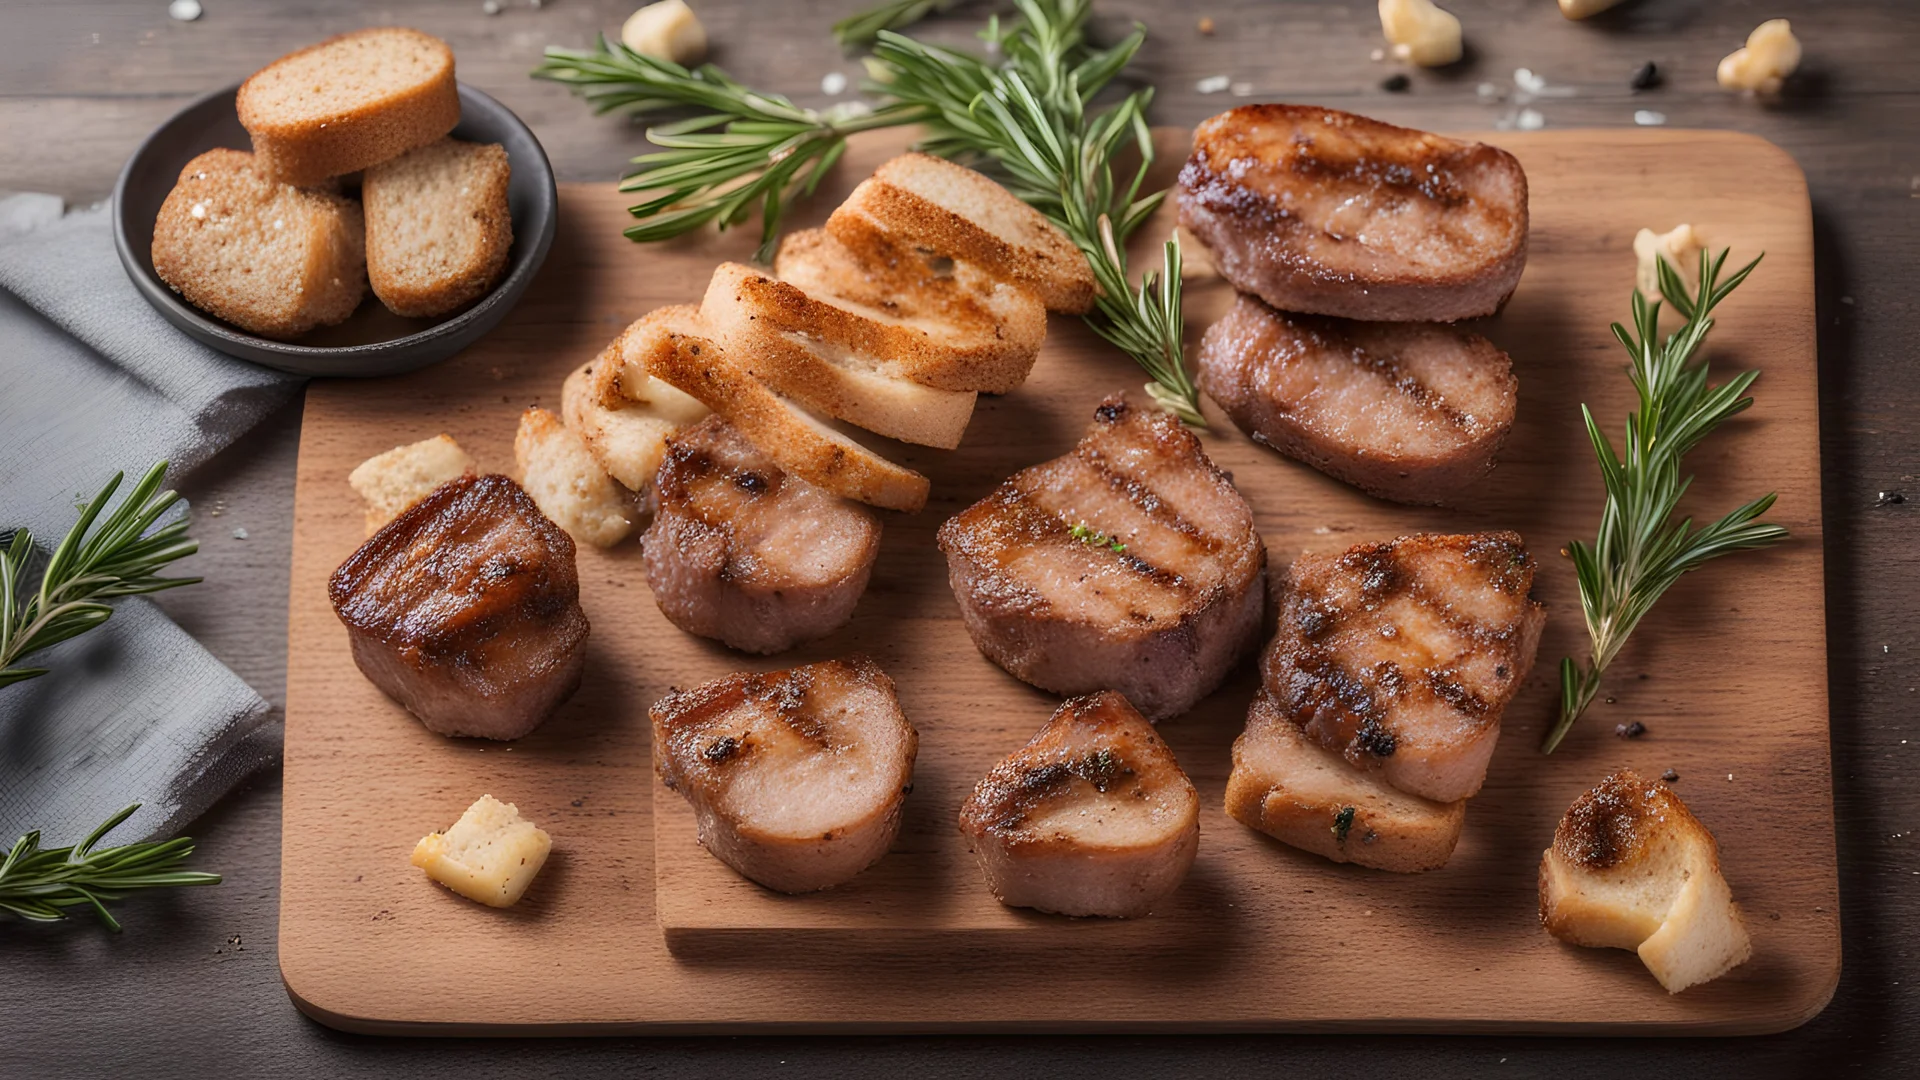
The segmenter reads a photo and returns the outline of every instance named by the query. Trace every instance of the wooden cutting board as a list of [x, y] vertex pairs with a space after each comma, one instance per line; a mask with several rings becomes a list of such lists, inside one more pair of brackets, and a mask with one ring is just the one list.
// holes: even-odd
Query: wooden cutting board
[[[962, 449], [944, 452], [872, 440], [872, 445], [932, 477], [934, 494], [921, 515], [888, 515], [875, 579], [848, 628], [781, 658], [745, 658], [669, 626], [650, 601], [636, 545], [580, 551], [583, 602], [593, 625], [584, 687], [542, 730], [514, 745], [446, 740], [429, 733], [358, 675], [324, 593], [326, 575], [362, 541], [360, 506], [344, 481], [353, 464], [398, 443], [450, 432], [488, 468], [508, 471], [517, 412], [531, 402], [557, 408], [560, 379], [656, 305], [697, 300], [716, 261], [750, 254], [745, 234], [641, 247], [621, 238], [628, 198], [603, 185], [562, 187], [560, 231], [540, 280], [488, 340], [440, 367], [395, 380], [315, 383], [308, 393], [296, 502], [290, 623], [280, 957], [293, 1001], [321, 1022], [358, 1031], [479, 1034], [901, 1030], [1098, 1031], [1288, 1030], [1753, 1033], [1792, 1028], [1821, 1010], [1838, 982], [1840, 946], [1829, 766], [1810, 213], [1801, 171], [1772, 144], [1729, 133], [1626, 130], [1497, 135], [1524, 163], [1532, 184], [1532, 257], [1516, 297], [1484, 330], [1513, 355], [1521, 387], [1518, 422], [1499, 469], [1456, 510], [1409, 509], [1375, 501], [1252, 444], [1215, 411], [1204, 444], [1250, 500], [1277, 570], [1302, 549], [1330, 550], [1420, 529], [1518, 528], [1543, 564], [1537, 591], [1552, 609], [1537, 669], [1516, 703], [1458, 851], [1446, 869], [1411, 878], [1327, 863], [1251, 833], [1221, 812], [1229, 747], [1255, 689], [1250, 663], [1196, 711], [1161, 728], [1203, 795], [1201, 854], [1185, 886], [1152, 917], [1128, 923], [1068, 920], [1000, 908], [968, 861], [952, 822], [973, 782], [1043, 722], [1055, 703], [980, 657], [964, 634], [932, 536], [939, 523], [1014, 471], [1071, 447], [1103, 394], [1141, 386], [1139, 371], [1072, 319], [1055, 318], [1033, 380], [1011, 395], [982, 401]], [[1691, 509], [1706, 517], [1772, 487], [1790, 542], [1719, 563], [1677, 585], [1616, 664], [1606, 695], [1553, 757], [1534, 750], [1553, 707], [1556, 661], [1584, 645], [1566, 539], [1592, 536], [1602, 497], [1578, 417], [1583, 401], [1617, 434], [1632, 396], [1608, 322], [1626, 315], [1635, 230], [1687, 221], [1741, 259], [1765, 249], [1763, 266], [1725, 306], [1708, 350], [1718, 368], [1759, 367], [1755, 407], [1695, 452]], [[694, 845], [690, 815], [651, 775], [646, 706], [665, 691], [739, 668], [768, 670], [860, 650], [893, 674], [922, 744], [903, 834], [893, 853], [849, 887], [809, 897], [778, 898], [740, 880]], [[1568, 948], [1536, 923], [1536, 866], [1558, 817], [1576, 796], [1618, 766], [1680, 774], [1676, 788], [1719, 838], [1724, 866], [1754, 935], [1755, 959], [1719, 982], [1669, 997], [1627, 952]], [[488, 910], [431, 885], [406, 860], [413, 843], [485, 792], [513, 802], [554, 835], [554, 857], [518, 909]], [[814, 221], [902, 142], [883, 132], [860, 140], [811, 211]], [[1196, 338], [1231, 296], [1204, 277], [1188, 287], [1189, 334]], [[1612, 731], [1634, 719], [1649, 733], [1629, 742]]]

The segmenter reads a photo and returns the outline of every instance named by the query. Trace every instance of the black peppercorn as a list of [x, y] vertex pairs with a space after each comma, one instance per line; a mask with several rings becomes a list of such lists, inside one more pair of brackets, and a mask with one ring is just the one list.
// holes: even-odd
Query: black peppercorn
[[1396, 73], [1383, 80], [1380, 85], [1383, 90], [1392, 93], [1400, 93], [1409, 90], [1412, 84], [1411, 80], [1405, 73]]
[[1636, 91], [1647, 90], [1659, 85], [1661, 78], [1660, 74], [1654, 62], [1648, 61], [1636, 71], [1631, 80], [1631, 88]]

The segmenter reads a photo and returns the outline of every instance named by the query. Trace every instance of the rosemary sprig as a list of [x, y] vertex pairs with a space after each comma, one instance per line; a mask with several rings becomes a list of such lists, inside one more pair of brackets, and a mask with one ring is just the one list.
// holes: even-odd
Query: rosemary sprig
[[31, 921], [52, 922], [67, 919], [69, 907], [90, 907], [113, 931], [122, 927], [104, 905], [144, 889], [218, 884], [222, 879], [218, 874], [176, 869], [195, 850], [192, 839], [185, 837], [93, 851], [100, 840], [139, 809], [137, 802], [116, 813], [79, 844], [68, 848], [41, 850], [38, 830], [21, 836], [0, 864], [0, 909]]
[[1091, 547], [1104, 547], [1118, 554], [1124, 554], [1128, 547], [1116, 538], [1088, 525], [1083, 521], [1076, 524], [1069, 530], [1072, 537]]
[[1681, 457], [1716, 427], [1753, 404], [1746, 392], [1760, 373], [1749, 370], [1718, 386], [1709, 386], [1706, 362], [1690, 362], [1713, 324], [1711, 311], [1747, 278], [1760, 259], [1720, 281], [1727, 250], [1713, 258], [1701, 252], [1698, 287], [1692, 294], [1677, 271], [1659, 259], [1659, 292], [1687, 322], [1662, 343], [1658, 341], [1659, 303], [1646, 301], [1636, 289], [1632, 297], [1633, 331], [1616, 322], [1611, 329], [1632, 357], [1631, 376], [1640, 408], [1626, 419], [1625, 458], [1619, 456], [1585, 405], [1581, 411], [1600, 466], [1608, 497], [1594, 545], [1573, 541], [1566, 547], [1575, 565], [1591, 647], [1590, 661], [1582, 668], [1571, 656], [1562, 660], [1559, 718], [1543, 740], [1542, 752], [1551, 754], [1598, 692], [1605, 671], [1642, 618], [1666, 590], [1684, 574], [1723, 554], [1770, 545], [1787, 536], [1785, 528], [1757, 520], [1774, 504], [1775, 494], [1758, 498], [1697, 531], [1689, 518], [1671, 519], [1692, 478], [1680, 476]]
[[835, 23], [832, 29], [835, 38], [843, 47], [871, 43], [881, 30], [899, 30], [918, 22], [936, 12], [944, 12], [958, 5], [963, 0], [890, 0], [871, 9], [861, 12]]
[[85, 632], [108, 620], [114, 609], [103, 601], [116, 597], [155, 592], [197, 582], [200, 578], [162, 578], [155, 572], [168, 563], [196, 552], [198, 543], [186, 537], [188, 522], [185, 516], [154, 530], [153, 526], [180, 498], [174, 491], [158, 491], [168, 463], [155, 464], [96, 530], [94, 526], [124, 477], [118, 472], [88, 505], [42, 569], [38, 591], [24, 595], [26, 572], [34, 551], [30, 534], [18, 529], [0, 556], [0, 688], [45, 674], [47, 669], [14, 666], [20, 659]]
[[[1124, 242], [1162, 203], [1167, 192], [1140, 193], [1155, 154], [1145, 114], [1153, 89], [1137, 89], [1103, 112], [1089, 116], [1087, 103], [1124, 69], [1146, 40], [1141, 26], [1109, 49], [1095, 49], [1084, 38], [1091, 0], [1013, 0], [1021, 17], [1004, 29], [996, 16], [982, 37], [1004, 57], [998, 65], [959, 51], [927, 45], [890, 31], [880, 31], [873, 53], [891, 78], [872, 84], [872, 90], [927, 109], [929, 134], [921, 148], [942, 156], [992, 164], [1011, 190], [1058, 225], [1086, 255], [1100, 288], [1097, 312], [1087, 320], [1096, 331], [1135, 360], [1154, 380], [1146, 389], [1157, 403], [1193, 425], [1204, 426], [1196, 390], [1184, 365], [1180, 295], [1180, 249], [1176, 238], [1166, 241], [1161, 272], [1144, 274], [1137, 292], [1129, 283]], [[1139, 153], [1139, 165], [1124, 187], [1115, 183], [1113, 161], [1130, 146]]]
[[710, 63], [691, 70], [670, 61], [640, 54], [602, 35], [593, 51], [549, 47], [533, 76], [565, 84], [600, 113], [623, 109], [645, 119], [692, 108], [693, 114], [647, 128], [646, 136], [662, 150], [636, 157], [619, 190], [647, 195], [628, 211], [641, 222], [624, 231], [634, 241], [664, 240], [716, 222], [721, 229], [741, 224], [758, 211], [763, 219], [759, 259], [770, 259], [784, 213], [795, 198], [810, 194], [845, 150], [845, 138], [853, 132], [899, 126], [919, 120], [919, 110], [901, 105], [874, 110], [856, 103], [821, 112], [796, 106], [783, 95], [755, 92]]
[[[1152, 89], [1135, 90], [1103, 112], [1089, 116], [1087, 104], [1127, 66], [1146, 38], [1140, 27], [1110, 49], [1095, 49], [1084, 38], [1091, 0], [1014, 0], [1020, 17], [1004, 26], [996, 16], [982, 36], [1000, 55], [998, 62], [920, 43], [877, 25], [886, 20], [902, 26], [919, 5], [893, 4], [865, 15], [876, 39], [873, 62], [882, 76], [865, 88], [884, 99], [881, 108], [865, 113], [851, 107], [822, 113], [796, 107], [786, 97], [752, 91], [710, 64], [695, 70], [637, 54], [603, 37], [593, 52], [551, 48], [534, 76], [567, 84], [600, 112], [625, 108], [646, 117], [681, 108], [702, 110], [687, 118], [649, 128], [647, 137], [665, 149], [633, 159], [635, 170], [621, 188], [652, 194], [629, 211], [642, 222], [625, 231], [634, 240], [664, 240], [715, 222], [724, 229], [762, 212], [761, 259], [770, 256], [786, 206], [812, 191], [841, 153], [851, 132], [924, 123], [930, 132], [921, 149], [987, 167], [1066, 232], [1087, 257], [1102, 294], [1089, 325], [1146, 369], [1152, 398], [1190, 424], [1203, 427], [1196, 390], [1183, 362], [1179, 243], [1167, 241], [1159, 271], [1143, 274], [1138, 290], [1129, 283], [1125, 241], [1157, 209], [1167, 192], [1140, 193], [1154, 154], [1145, 115]], [[1115, 183], [1112, 161], [1132, 147], [1141, 161], [1126, 185]]]

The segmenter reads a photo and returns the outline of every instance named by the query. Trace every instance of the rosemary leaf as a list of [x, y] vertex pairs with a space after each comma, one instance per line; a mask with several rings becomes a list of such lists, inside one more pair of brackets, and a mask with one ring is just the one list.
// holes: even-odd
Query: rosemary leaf
[[837, 22], [832, 29], [835, 39], [843, 46], [863, 45], [872, 42], [883, 29], [897, 31], [918, 22], [936, 12], [944, 12], [956, 6], [962, 0], [892, 0]]
[[1659, 302], [1648, 303], [1636, 290], [1632, 297], [1633, 328], [1614, 323], [1611, 330], [1633, 358], [1630, 373], [1640, 405], [1627, 419], [1623, 457], [1584, 405], [1581, 414], [1598, 459], [1607, 496], [1595, 542], [1570, 541], [1566, 549], [1575, 566], [1591, 653], [1584, 667], [1571, 657], [1562, 659], [1559, 716], [1543, 741], [1542, 752], [1551, 754], [1598, 693], [1604, 672], [1660, 596], [1683, 575], [1722, 555], [1772, 545], [1787, 536], [1785, 528], [1759, 520], [1774, 503], [1773, 493], [1757, 498], [1698, 530], [1689, 518], [1673, 519], [1692, 478], [1680, 475], [1681, 457], [1721, 423], [1752, 405], [1746, 394], [1759, 373], [1747, 371], [1718, 386], [1709, 386], [1707, 364], [1692, 359], [1714, 323], [1710, 313], [1756, 268], [1759, 257], [1722, 281], [1727, 250], [1714, 257], [1701, 253], [1697, 289], [1690, 293], [1681, 275], [1662, 259], [1658, 266], [1661, 296], [1686, 320], [1677, 332], [1659, 341]]
[[90, 908], [111, 929], [118, 932], [122, 926], [104, 906], [134, 892], [158, 888], [210, 885], [222, 881], [218, 874], [177, 869], [194, 850], [192, 840], [184, 837], [94, 851], [95, 844], [140, 808], [138, 803], [125, 807], [73, 847], [41, 850], [38, 830], [21, 836], [0, 863], [0, 909], [29, 921], [52, 922], [67, 919], [69, 908]]

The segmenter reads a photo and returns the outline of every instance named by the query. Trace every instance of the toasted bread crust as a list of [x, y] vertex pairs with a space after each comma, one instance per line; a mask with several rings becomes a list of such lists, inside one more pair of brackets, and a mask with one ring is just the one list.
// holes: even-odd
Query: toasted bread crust
[[[452, 50], [442, 40], [419, 31], [398, 27], [380, 27], [345, 33], [288, 55], [251, 76], [239, 89], [235, 103], [241, 123], [252, 136], [254, 151], [265, 173], [299, 187], [365, 168], [431, 142], [448, 133], [459, 122], [460, 110]], [[415, 84], [350, 107], [321, 110], [291, 108], [270, 96], [270, 85], [284, 65], [321, 54], [344, 43], [373, 38], [391, 38], [398, 47], [424, 50], [433, 60], [430, 76]]]
[[[1050, 311], [1082, 315], [1092, 309], [1098, 291], [1084, 255], [1056, 226], [994, 181], [974, 171], [926, 154], [912, 153], [890, 160], [859, 186], [829, 219], [826, 229], [847, 245], [863, 245], [874, 231], [949, 258], [977, 264], [994, 275], [1034, 291]], [[972, 205], [971, 216], [950, 208], [957, 201]]]
[[1525, 264], [1528, 232], [1527, 179], [1516, 158], [1497, 147], [1455, 140], [1330, 109], [1278, 104], [1242, 106], [1203, 122], [1196, 131], [1194, 152], [1180, 174], [1179, 221], [1208, 247], [1223, 278], [1279, 309], [1375, 321], [1451, 321], [1495, 313], [1515, 288]]
[[930, 484], [925, 476], [888, 461], [814, 421], [764, 385], [709, 334], [691, 305], [662, 308], [634, 325], [623, 343], [625, 368], [621, 381], [633, 379], [635, 367], [680, 389], [722, 416], [786, 471], [832, 493], [885, 508], [913, 512], [924, 507]]
[[[510, 166], [504, 148], [497, 144], [474, 145], [448, 138], [368, 168], [362, 190], [366, 218], [368, 275], [374, 292], [393, 313], [413, 318], [444, 315], [486, 294], [504, 276], [513, 238], [508, 196]], [[459, 236], [441, 232], [427, 246], [404, 234], [421, 219], [436, 212], [443, 221], [450, 217]], [[430, 187], [435, 172], [460, 176], [458, 206], [423, 207], [423, 202], [445, 197]]]
[[1355, 768], [1338, 754], [1315, 743], [1283, 716], [1268, 694], [1260, 693], [1250, 709], [1246, 728], [1235, 742], [1225, 800], [1226, 813], [1242, 824], [1301, 849], [1335, 861], [1400, 873], [1420, 872], [1444, 867], [1458, 842], [1465, 819], [1465, 799], [1443, 804], [1398, 792], [1371, 773]]

